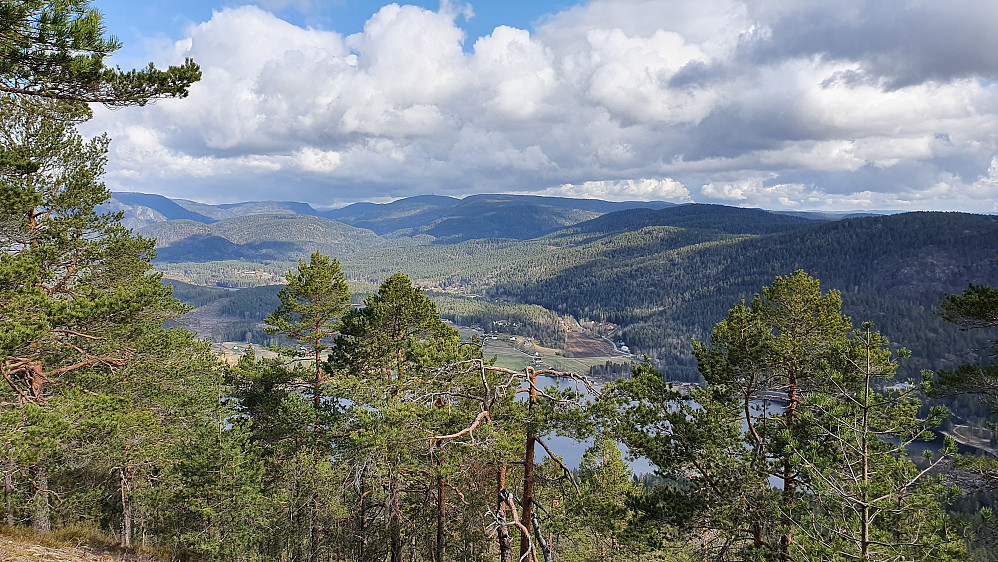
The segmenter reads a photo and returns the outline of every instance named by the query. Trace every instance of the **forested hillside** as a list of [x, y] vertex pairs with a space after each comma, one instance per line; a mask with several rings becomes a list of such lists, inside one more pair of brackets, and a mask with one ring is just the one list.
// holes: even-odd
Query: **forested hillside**
[[[998, 217], [952, 213], [912, 213], [814, 224], [779, 235], [705, 238], [699, 243], [669, 245], [664, 232], [653, 228], [626, 235], [636, 240], [620, 252], [604, 242], [585, 259], [569, 258], [560, 272], [531, 271], [519, 277], [515, 268], [488, 292], [495, 297], [530, 302], [585, 317], [601, 317], [626, 326], [625, 339], [634, 347], [651, 352], [665, 364], [683, 364], [689, 337], [704, 338], [710, 327], [739, 299], [749, 299], [767, 278], [803, 269], [821, 279], [824, 286], [843, 291], [846, 313], [876, 322], [894, 341], [913, 349], [919, 367], [953, 366], [986, 347], [984, 338], [958, 333], [946, 326], [932, 313], [945, 293], [959, 292], [968, 283], [993, 283], [998, 280]], [[563, 250], [546, 261], [555, 264], [565, 253], [582, 251], [593, 245]]]
[[166, 221], [140, 229], [139, 234], [157, 240], [158, 259], [164, 262], [199, 262], [231, 260], [243, 260], [251, 262], [270, 261], [288, 261], [294, 257], [317, 251], [344, 254], [385, 245], [385, 241], [370, 231], [356, 228], [319, 217], [287, 214], [282, 215], [255, 214], [241, 217], [226, 219], [210, 224], [187, 220]]
[[[911, 213], [832, 220], [782, 215], [760, 210], [696, 204], [652, 209], [617, 210], [526, 241], [496, 236], [447, 244], [442, 238], [384, 238], [316, 217], [259, 215], [207, 225], [188, 221], [168, 221], [142, 231], [161, 240], [158, 262], [167, 275], [198, 283], [214, 282], [236, 287], [271, 282], [309, 247], [341, 257], [345, 273], [356, 283], [370, 285], [395, 272], [404, 272], [422, 285], [458, 295], [482, 295], [494, 302], [539, 305], [555, 313], [620, 325], [618, 335], [630, 348], [649, 355], [676, 380], [698, 380], [688, 345], [691, 338], [702, 339], [733, 303], [750, 298], [768, 278], [802, 269], [820, 278], [826, 287], [843, 291], [846, 313], [872, 320], [914, 353], [902, 372], [912, 374], [923, 368], [947, 368], [979, 355], [988, 345], [982, 336], [948, 329], [932, 311], [944, 294], [958, 292], [969, 283], [992, 283], [998, 280], [998, 228], [995, 217], [954, 213]], [[454, 206], [449, 198], [401, 202], [389, 214], [440, 212], [440, 205]], [[542, 216], [554, 206], [544, 201], [530, 211]], [[265, 273], [256, 276], [244, 271], [249, 264]], [[376, 210], [363, 207], [369, 221]]]
[[652, 201], [612, 202], [596, 200], [502, 194], [474, 195], [462, 199], [429, 195], [410, 197], [386, 204], [356, 203], [337, 209], [319, 211], [304, 203], [268, 201], [211, 205], [185, 200], [171, 200], [155, 195], [135, 193], [115, 193], [104, 209], [125, 211], [125, 224], [137, 228], [164, 220], [187, 219], [208, 223], [228, 219], [258, 215], [294, 214], [308, 216], [319, 216], [394, 238], [427, 237], [449, 243], [472, 239], [501, 237], [525, 240], [611, 212], [625, 209], [669, 207], [673, 204]]

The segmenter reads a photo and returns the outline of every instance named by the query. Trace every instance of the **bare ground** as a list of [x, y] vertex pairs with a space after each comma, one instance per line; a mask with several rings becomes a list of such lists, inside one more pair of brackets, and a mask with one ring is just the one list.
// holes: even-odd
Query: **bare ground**
[[568, 331], [566, 334], [566, 351], [573, 357], [585, 358], [586, 357], [606, 357], [616, 355], [612, 345], [605, 340], [594, 338], [585, 334], [575, 331]]

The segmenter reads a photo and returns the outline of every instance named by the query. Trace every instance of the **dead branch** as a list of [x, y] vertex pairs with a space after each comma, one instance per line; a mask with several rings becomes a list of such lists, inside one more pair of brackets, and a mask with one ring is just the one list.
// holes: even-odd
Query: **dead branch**
[[519, 557], [519, 562], [523, 562], [527, 556], [532, 554], [532, 558], [534, 562], [538, 562], [530, 531], [519, 521], [516, 507], [514, 504], [515, 498], [507, 491], [503, 489], [503, 502], [509, 507], [513, 519], [512, 524], [516, 526], [527, 539], [528, 543], [528, 551]]
[[446, 487], [452, 490], [459, 496], [461, 500], [466, 506], [470, 505], [465, 496], [460, 490], [449, 483], [445, 483]]
[[487, 420], [487, 422], [491, 424], [491, 418], [488, 411], [483, 411], [478, 415], [473, 423], [468, 427], [456, 433], [449, 435], [428, 437], [427, 440], [441, 440], [454, 439], [470, 433], [479, 427], [483, 419]]
[[51, 330], [51, 332], [56, 333], [60, 333], [68, 335], [75, 336], [87, 339], [101, 341], [106, 341], [106, 338], [101, 337], [83, 333], [73, 330], [56, 328]]
[[575, 488], [577, 492], [581, 492], [579, 485], [577, 484], [571, 471], [563, 462], [559, 457], [555, 455], [540, 437], [535, 436], [534, 440], [542, 446], [547, 453], [549, 457], [559, 465]]
[[125, 359], [105, 357], [92, 357], [94, 358], [51, 371], [51, 375], [57, 376], [77, 369], [98, 364], [103, 364], [112, 367], [124, 367], [126, 363]]

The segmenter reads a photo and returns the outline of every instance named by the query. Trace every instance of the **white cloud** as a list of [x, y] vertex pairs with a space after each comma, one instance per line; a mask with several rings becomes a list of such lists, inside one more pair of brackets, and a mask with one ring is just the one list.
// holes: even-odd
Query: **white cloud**
[[[147, 108], [99, 112], [90, 130], [108, 130], [114, 140], [107, 180], [109, 187], [215, 200], [243, 200], [286, 185], [281, 197], [325, 204], [431, 192], [458, 195], [485, 191], [534, 192], [584, 197], [719, 201], [743, 205], [789, 208], [982, 208], [982, 202], [995, 197], [998, 130], [998, 50], [980, 52], [961, 38], [930, 48], [959, 31], [981, 39], [980, 26], [998, 23], [998, 13], [976, 1], [942, 11], [913, 1], [903, 16], [912, 27], [925, 30], [924, 47], [907, 40], [875, 0], [859, 0], [847, 9], [825, 0], [803, 4], [766, 0], [592, 0], [543, 19], [533, 32], [501, 25], [484, 37], [467, 38], [457, 22], [473, 14], [468, 3], [442, 2], [440, 11], [390, 3], [371, 15], [362, 32], [345, 37], [336, 31], [294, 26], [257, 7], [226, 8], [188, 30], [187, 36], [152, 56], [160, 65], [194, 57], [204, 74], [187, 99], [162, 101]], [[315, 12], [322, 3], [305, 0], [272, 0], [271, 10], [290, 5]], [[948, 56], [949, 66], [931, 57]]]
[[635, 200], [643, 200], [647, 201], [658, 200], [681, 203], [691, 201], [690, 194], [687, 188], [681, 183], [671, 178], [659, 179], [646, 178], [637, 180], [610, 180], [588, 181], [578, 185], [567, 184], [554, 188], [550, 188], [540, 192], [542, 195], [582, 198], [594, 198], [614, 201]]
[[341, 156], [338, 152], [332, 151], [323, 151], [310, 147], [304, 147], [295, 153], [299, 168], [305, 171], [317, 173], [331, 172], [338, 168], [341, 162]]
[[491, 35], [480, 38], [474, 43], [474, 55], [471, 60], [473, 73], [485, 108], [496, 113], [496, 118], [522, 121], [540, 117], [539, 112], [557, 100], [550, 99], [556, 90], [557, 80], [552, 53], [536, 40], [531, 38], [527, 31], [504, 26], [495, 29]]

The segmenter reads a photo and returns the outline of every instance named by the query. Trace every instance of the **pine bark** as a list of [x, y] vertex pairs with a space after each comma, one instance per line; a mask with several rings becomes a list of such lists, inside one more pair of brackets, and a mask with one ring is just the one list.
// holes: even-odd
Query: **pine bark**
[[390, 562], [402, 562], [401, 505], [400, 507], [401, 484], [400, 479], [397, 473], [393, 473], [390, 481], [389, 500], [389, 522], [390, 544]]
[[[524, 460], [524, 485], [522, 499], [522, 514], [520, 519], [524, 526], [530, 525], [532, 520], [534, 474], [534, 452], [536, 437], [532, 426], [527, 430]], [[529, 409], [536, 403], [537, 394], [535, 370], [528, 367], [529, 393]], [[529, 535], [521, 531], [520, 554], [521, 560], [530, 551], [531, 545]]]
[[130, 548], [132, 544], [134, 513], [133, 504], [131, 500], [131, 493], [133, 486], [134, 468], [130, 466], [125, 466], [120, 471], [120, 489], [122, 505], [122, 527], [121, 546], [124, 548]]
[[[437, 489], [437, 522], [436, 549], [435, 558], [436, 562], [444, 562], [445, 550], [445, 511], [446, 507], [445, 500], [445, 481], [442, 474], [438, 474], [436, 479]], [[442, 468], [443, 461], [438, 456], [437, 460], [438, 468]]]
[[[784, 468], [783, 479], [784, 483], [783, 494], [783, 505], [785, 512], [785, 521], [788, 530], [780, 537], [780, 561], [785, 562], [791, 562], [790, 547], [793, 541], [792, 533], [790, 531], [790, 512], [796, 487], [796, 472], [788, 454], [783, 460]], [[797, 394], [798, 388], [796, 372], [790, 371], [787, 387], [787, 403], [784, 418], [787, 428], [793, 431], [799, 399]]]
[[6, 521], [7, 527], [13, 527], [15, 523], [13, 507], [13, 471], [8, 467], [4, 472], [4, 489], [5, 501]]
[[[507, 501], [506, 481], [507, 465], [504, 463], [498, 467], [497, 482], [497, 513], [501, 522], [505, 521]], [[512, 554], [511, 539], [506, 524], [500, 524], [497, 530], [499, 550], [500, 550], [500, 562], [512, 562]]]
[[37, 532], [44, 533], [51, 531], [50, 508], [49, 503], [48, 472], [47, 467], [42, 461], [33, 466], [35, 492], [33, 509], [32, 524], [32, 528]]

